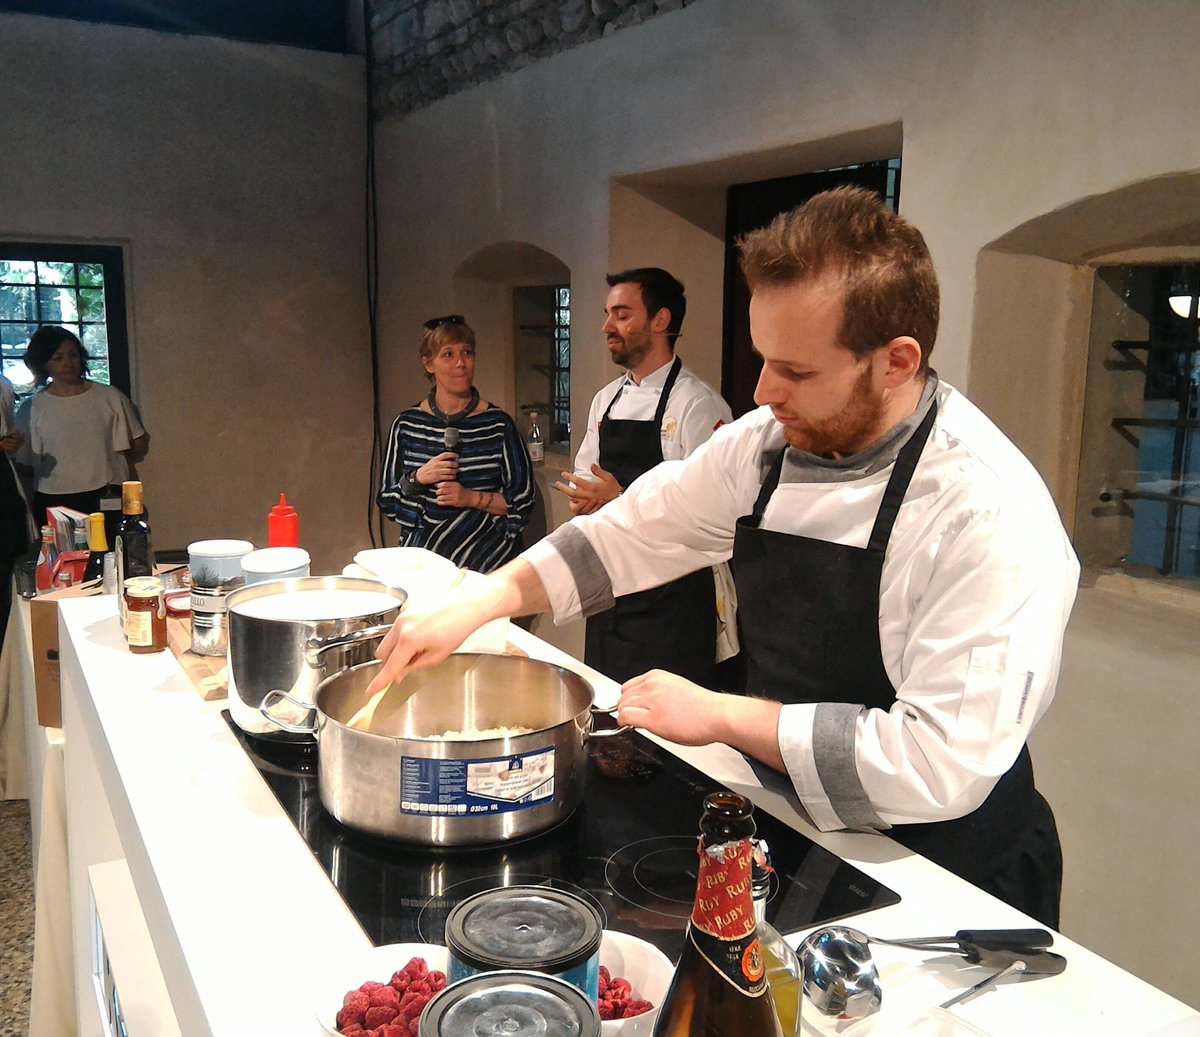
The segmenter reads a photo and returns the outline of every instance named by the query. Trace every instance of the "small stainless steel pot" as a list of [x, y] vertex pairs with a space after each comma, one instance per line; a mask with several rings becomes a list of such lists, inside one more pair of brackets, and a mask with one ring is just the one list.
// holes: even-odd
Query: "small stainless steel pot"
[[[340, 576], [295, 578], [254, 584], [230, 592], [226, 599], [229, 634], [228, 669], [228, 697], [231, 716], [242, 730], [257, 737], [278, 741], [313, 741], [313, 732], [286, 731], [264, 718], [259, 709], [270, 692], [281, 691], [300, 704], [291, 714], [291, 720], [302, 720], [310, 709], [318, 686], [330, 673], [373, 659], [376, 642], [388, 632], [407, 596], [405, 591], [374, 580]], [[384, 595], [394, 600], [393, 606], [349, 617], [325, 618], [318, 615], [302, 619], [278, 619], [244, 615], [238, 606], [275, 595], [292, 595], [315, 591], [365, 591]]]
[[[295, 733], [314, 732], [319, 744], [319, 787], [322, 804], [340, 823], [371, 834], [441, 847], [496, 843], [542, 831], [571, 815], [584, 793], [588, 739], [616, 734], [624, 730], [592, 732], [593, 689], [582, 676], [553, 664], [516, 656], [458, 653], [433, 668], [417, 671], [405, 678], [402, 690], [411, 695], [394, 706], [386, 695], [376, 709], [370, 733], [345, 726], [367, 699], [366, 689], [381, 663], [375, 661], [355, 666], [324, 680], [317, 690], [309, 724], [297, 725], [278, 716], [283, 698], [300, 705], [282, 693], [270, 695], [260, 711], [265, 719]], [[446, 732], [486, 731], [501, 727], [526, 729], [527, 733], [499, 737], [443, 738]]]

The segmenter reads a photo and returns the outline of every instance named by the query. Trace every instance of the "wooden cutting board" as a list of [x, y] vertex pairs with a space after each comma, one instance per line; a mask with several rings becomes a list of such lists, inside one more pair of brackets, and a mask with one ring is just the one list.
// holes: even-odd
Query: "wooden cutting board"
[[191, 639], [191, 616], [176, 617], [169, 615], [167, 619], [168, 645], [204, 702], [228, 698], [227, 658], [198, 655], [190, 651]]

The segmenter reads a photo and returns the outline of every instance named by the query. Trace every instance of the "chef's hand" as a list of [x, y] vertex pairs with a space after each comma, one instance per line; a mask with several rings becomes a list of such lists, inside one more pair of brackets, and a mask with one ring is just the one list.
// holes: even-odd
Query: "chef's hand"
[[414, 480], [419, 484], [429, 486], [440, 482], [456, 480], [458, 473], [458, 456], [455, 452], [446, 451], [436, 456], [419, 468], [414, 474]]
[[613, 475], [595, 463], [590, 467], [595, 479], [580, 477], [571, 472], [561, 471], [562, 479], [554, 484], [554, 487], [568, 497], [570, 510], [576, 515], [592, 513], [621, 494], [622, 488]]
[[469, 635], [489, 620], [518, 615], [534, 615], [549, 609], [549, 599], [535, 569], [524, 559], [518, 558], [487, 576], [471, 573], [441, 597], [419, 605], [406, 602], [393, 626], [375, 653], [384, 663], [366, 691], [368, 696], [402, 679], [413, 670], [436, 665], [462, 644]]
[[23, 433], [16, 429], [12, 429], [0, 438], [0, 448], [7, 454], [15, 454], [23, 443], [25, 438]]
[[476, 491], [466, 489], [458, 481], [446, 481], [438, 483], [435, 496], [438, 504], [443, 506], [464, 508], [476, 506], [479, 495]]
[[710, 691], [682, 677], [663, 670], [652, 670], [626, 682], [622, 687], [616, 717], [619, 724], [640, 728], [680, 745], [697, 746], [720, 742], [747, 753], [781, 771], [785, 769], [778, 745], [777, 731], [781, 704], [770, 700]]

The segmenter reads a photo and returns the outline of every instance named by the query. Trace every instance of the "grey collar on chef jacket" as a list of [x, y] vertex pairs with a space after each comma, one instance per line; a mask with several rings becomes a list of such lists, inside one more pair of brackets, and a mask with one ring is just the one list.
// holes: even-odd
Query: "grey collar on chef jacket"
[[787, 451], [780, 477], [780, 483], [818, 482], [849, 482], [867, 477], [890, 466], [895, 460], [900, 450], [927, 414], [938, 386], [937, 374], [931, 368], [917, 408], [896, 425], [883, 437], [864, 451], [839, 460], [826, 458], [794, 449]]

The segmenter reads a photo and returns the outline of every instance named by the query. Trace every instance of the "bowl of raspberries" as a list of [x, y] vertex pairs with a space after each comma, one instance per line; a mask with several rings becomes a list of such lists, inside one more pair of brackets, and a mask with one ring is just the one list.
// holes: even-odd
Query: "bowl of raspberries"
[[667, 994], [674, 972], [674, 965], [658, 948], [646, 941], [625, 933], [605, 929], [600, 948], [600, 987], [599, 1006], [603, 1037], [639, 1037], [652, 1034], [659, 1007]]
[[[375, 947], [363, 960], [350, 964], [329, 984], [323, 984], [315, 1007], [321, 1028], [331, 1037], [417, 1037], [421, 1013], [432, 998], [447, 985], [448, 954], [445, 946], [407, 943]], [[624, 933], [605, 929], [600, 947], [600, 988], [598, 1004], [603, 1037], [638, 1037], [651, 1034], [658, 1008], [666, 994], [675, 968], [668, 958], [652, 944]]]
[[446, 986], [447, 950], [442, 946], [416, 943], [386, 945], [375, 948], [361, 961], [349, 965], [329, 985], [323, 983], [316, 1004], [317, 1018], [325, 1032], [336, 1037], [417, 1037], [420, 1014], [431, 998]]

